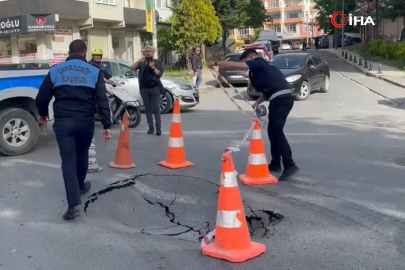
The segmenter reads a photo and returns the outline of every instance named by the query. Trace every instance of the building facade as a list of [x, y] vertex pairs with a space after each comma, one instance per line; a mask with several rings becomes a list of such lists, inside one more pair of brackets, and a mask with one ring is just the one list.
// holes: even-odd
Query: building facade
[[278, 37], [287, 43], [294, 41], [305, 41], [317, 36], [323, 35], [323, 32], [317, 28], [315, 18], [318, 11], [314, 8], [315, 4], [313, 0], [262, 0], [266, 9], [268, 14], [272, 17], [273, 21], [264, 23], [264, 30], [273, 30], [277, 32]]
[[[88, 58], [90, 58], [90, 52], [92, 48], [101, 48], [104, 53], [104, 58], [124, 60], [134, 62], [142, 56], [142, 48], [147, 44], [152, 44], [152, 34], [146, 31], [146, 0], [140, 0], [16, 0], [0, 0], [0, 63], [16, 63], [37, 60], [48, 60], [55, 64], [63, 61], [67, 56], [69, 43], [76, 39], [83, 39], [88, 45]], [[17, 20], [19, 25], [15, 27]]]

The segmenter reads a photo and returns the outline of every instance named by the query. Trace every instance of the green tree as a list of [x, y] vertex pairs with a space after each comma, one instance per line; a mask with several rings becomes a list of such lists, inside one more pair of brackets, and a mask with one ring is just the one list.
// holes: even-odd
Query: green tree
[[183, 0], [181, 4], [174, 15], [173, 14], [171, 32], [174, 42], [174, 46], [180, 53], [187, 53], [192, 48], [201, 46], [203, 44], [211, 44], [217, 42], [222, 33], [219, 21], [214, 12], [213, 6], [207, 5], [206, 0]]
[[174, 50], [173, 42], [173, 38], [171, 33], [171, 29], [168, 27], [163, 27], [157, 31], [157, 36], [158, 54], [160, 55]]
[[167, 6], [165, 7], [169, 8], [174, 14], [177, 11], [181, 4], [183, 0], [169, 0]]
[[268, 18], [266, 9], [263, 2], [259, 0], [250, 0], [250, 4], [247, 8], [246, 13], [248, 18], [249, 18], [245, 26], [249, 26], [254, 28], [258, 28], [262, 27], [264, 21]]
[[247, 13], [246, 9], [247, 10], [251, 1], [252, 0], [212, 0], [213, 5], [223, 30], [222, 35], [222, 46], [225, 53], [226, 49], [226, 41], [228, 37], [229, 30], [237, 28], [245, 27], [249, 20]]
[[[335, 0], [316, 0], [315, 3], [315, 7], [318, 11], [316, 18], [317, 23], [319, 28], [328, 34], [334, 31], [334, 27], [331, 22], [331, 17], [335, 11], [342, 11], [342, 5], [340, 0], [337, 6], [338, 10], [335, 10]], [[349, 13], [353, 13], [357, 7], [356, 0], [345, 0], [345, 6], [344, 13], [348, 15]], [[347, 24], [344, 28], [344, 32], [353, 32], [353, 27]]]

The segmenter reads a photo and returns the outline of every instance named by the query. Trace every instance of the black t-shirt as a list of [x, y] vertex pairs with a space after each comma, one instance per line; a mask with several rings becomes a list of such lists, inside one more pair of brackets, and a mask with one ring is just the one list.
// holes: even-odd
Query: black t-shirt
[[285, 78], [284, 74], [275, 66], [270, 64], [262, 58], [258, 58], [246, 62], [249, 68], [249, 78], [255, 90], [263, 93], [267, 100], [275, 93], [282, 90], [290, 89], [289, 85]]
[[139, 86], [141, 88], [152, 88], [152, 87], [149, 82], [149, 78], [155, 75], [154, 74], [154, 73], [150, 67], [146, 66], [145, 67], [145, 68], [141, 78], [140, 77]]

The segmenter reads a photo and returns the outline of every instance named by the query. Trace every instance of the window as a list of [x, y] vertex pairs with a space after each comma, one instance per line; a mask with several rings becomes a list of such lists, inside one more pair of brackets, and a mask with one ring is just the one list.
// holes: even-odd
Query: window
[[249, 35], [250, 33], [249, 28], [245, 28], [243, 29], [239, 29], [240, 36], [241, 35]]
[[294, 7], [299, 5], [299, 3], [297, 2], [287, 2], [286, 5], [286, 7]]
[[132, 6], [130, 4], [131, 0], [124, 0], [124, 7], [130, 8]]
[[270, 2], [270, 7], [268, 8], [279, 8], [280, 6], [279, 2], [278, 1], [276, 2]]
[[97, 0], [98, 3], [109, 4], [115, 4], [115, 0]]
[[304, 32], [308, 32], [309, 27], [308, 26], [307, 24], [303, 24], [303, 30]]
[[121, 64], [119, 64], [119, 68], [120, 68], [121, 75], [125, 76], [128, 73], [134, 74], [132, 75], [135, 76], [135, 74], [133, 70], [128, 66]]
[[286, 15], [287, 19], [300, 18], [302, 17], [302, 14], [299, 12], [288, 12], [290, 13], [286, 13]]
[[296, 32], [296, 24], [289, 24], [291, 25], [287, 25], [287, 32]]
[[281, 19], [281, 13], [271, 13], [267, 15], [271, 15], [269, 16], [274, 20]]
[[310, 57], [307, 63], [307, 67], [314, 66], [314, 64], [311, 58]]
[[20, 54], [36, 54], [37, 52], [37, 45], [36, 38], [33, 36], [26, 36], [20, 35], [19, 39], [18, 40], [18, 45], [20, 52]]
[[272, 30], [276, 32], [281, 32], [281, 25], [272, 25], [271, 27], [271, 31]]
[[320, 60], [318, 57], [312, 56], [312, 59], [315, 66], [319, 65], [321, 61]]
[[234, 30], [229, 30], [229, 34], [230, 36], [234, 36], [235, 34]]

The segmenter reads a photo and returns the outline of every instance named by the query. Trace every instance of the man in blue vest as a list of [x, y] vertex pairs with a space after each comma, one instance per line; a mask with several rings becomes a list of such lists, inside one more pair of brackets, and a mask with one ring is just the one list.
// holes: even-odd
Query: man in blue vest
[[46, 124], [48, 120], [48, 109], [51, 98], [55, 98], [53, 105], [55, 122], [53, 126], [59, 148], [62, 164], [62, 170], [68, 205], [68, 209], [62, 217], [66, 220], [70, 220], [80, 215], [79, 206], [81, 202], [81, 197], [91, 189], [91, 182], [85, 180], [88, 168], [88, 152], [94, 133], [94, 117], [96, 105], [104, 128], [103, 132], [105, 142], [111, 138], [110, 125], [112, 124], [110, 110], [103, 75], [98, 68], [86, 62], [87, 45], [81, 40], [75, 40], [69, 44], [69, 56], [66, 61], [51, 68], [40, 88], [36, 100], [39, 115], [38, 120], [39, 124]]
[[299, 170], [292, 158], [292, 151], [283, 131], [286, 120], [293, 106], [294, 102], [293, 96], [285, 77], [279, 69], [275, 66], [270, 64], [258, 55], [256, 51], [252, 49], [246, 49], [239, 58], [243, 62], [220, 61], [209, 63], [208, 67], [219, 66], [226, 68], [237, 68], [243, 70], [249, 70], [249, 78], [255, 90], [262, 93], [254, 105], [255, 108], [265, 101], [269, 101], [269, 122], [267, 131], [271, 146], [272, 161], [269, 165], [270, 172], [281, 172], [281, 160], [284, 166], [284, 170], [279, 179], [281, 182], [287, 180]]

